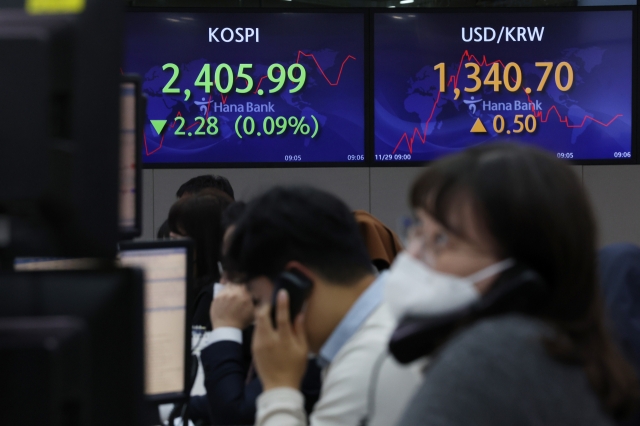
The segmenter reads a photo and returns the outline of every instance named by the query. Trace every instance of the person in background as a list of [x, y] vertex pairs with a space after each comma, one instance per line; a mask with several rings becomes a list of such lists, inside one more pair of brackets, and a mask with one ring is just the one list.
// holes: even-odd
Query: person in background
[[[223, 213], [221, 223], [223, 231], [223, 253], [225, 252], [231, 241], [231, 235], [235, 229], [235, 225], [246, 209], [246, 203], [242, 201], [232, 203]], [[222, 285], [231, 282], [223, 268], [221, 281]]]
[[396, 234], [387, 227], [379, 220], [368, 212], [361, 210], [356, 210], [353, 213], [361, 235], [373, 264], [379, 272], [389, 269], [398, 253], [403, 250], [402, 244]]
[[211, 188], [220, 190], [227, 194], [233, 201], [235, 198], [233, 189], [227, 178], [217, 175], [202, 175], [193, 178], [181, 185], [176, 193], [176, 198], [181, 198], [185, 196], [193, 195], [197, 194], [203, 190]]
[[[387, 354], [387, 342], [395, 323], [382, 299], [385, 277], [376, 277], [353, 215], [342, 201], [325, 192], [307, 187], [276, 187], [248, 203], [246, 211], [236, 225], [225, 259], [231, 277], [246, 283], [258, 305], [252, 350], [255, 366], [262, 383], [263, 392], [258, 399], [256, 424], [260, 426], [298, 426], [307, 424], [300, 384], [307, 367], [309, 352], [316, 354], [318, 363], [323, 369], [321, 395], [310, 416], [309, 423], [314, 426], [331, 425], [394, 424], [419, 380], [419, 375], [413, 370], [400, 368]], [[277, 293], [277, 328], [273, 326], [270, 314], [275, 282], [284, 271], [297, 274], [312, 287], [303, 307], [303, 313], [293, 320], [289, 318], [287, 291]]]
[[[253, 331], [253, 320], [254, 306], [251, 296], [245, 286], [232, 283], [223, 269], [221, 282], [227, 284], [223, 290], [215, 296], [210, 312], [213, 331], [204, 343], [200, 356], [205, 372], [205, 381], [206, 395], [190, 397], [189, 410], [191, 419], [210, 425], [253, 425], [255, 418], [257, 397], [262, 391], [262, 385], [251, 364], [251, 343]], [[314, 360], [310, 360], [301, 389], [305, 399], [305, 410], [310, 413], [319, 396], [320, 382], [319, 370]], [[236, 223], [244, 212], [246, 205], [242, 201], [231, 204], [223, 213], [222, 224], [224, 232], [223, 253], [228, 245]]]
[[402, 320], [389, 343], [392, 353], [402, 362], [434, 354], [420, 387], [399, 424], [404, 426], [531, 425], [560, 426], [578, 425], [605, 426], [630, 413], [638, 401], [638, 384], [633, 371], [608, 335], [599, 298], [596, 255], [596, 232], [592, 211], [580, 182], [568, 165], [542, 151], [521, 144], [491, 144], [473, 148], [434, 163], [413, 183], [410, 199], [418, 221], [410, 234], [407, 250], [399, 255], [388, 274], [386, 298], [395, 316]]
[[157, 232], [156, 239], [161, 240], [165, 240], [170, 239], [170, 231], [168, 219], [163, 222], [163, 223], [160, 227]]
[[[233, 200], [235, 200], [233, 188], [226, 177], [215, 175], [202, 175], [193, 178], [181, 185], [176, 194], [177, 199], [197, 194], [204, 190], [211, 189], [217, 189], [224, 192]], [[160, 240], [170, 238], [170, 232], [168, 218], [161, 225], [157, 232], [156, 238]]]
[[[607, 314], [612, 323], [613, 333], [623, 352], [634, 367], [636, 374], [640, 374], [640, 247], [632, 244], [612, 244], [601, 249], [599, 253], [600, 283]], [[636, 413], [634, 418], [621, 423], [628, 426], [640, 424], [640, 413]]]
[[222, 213], [233, 201], [230, 196], [219, 190], [210, 188], [200, 192], [199, 194], [181, 198], [172, 206], [169, 215], [169, 225], [172, 238], [189, 237], [194, 241], [195, 273], [195, 303], [193, 325], [200, 325], [211, 331], [209, 311], [214, 291], [214, 284], [220, 281], [219, 263], [221, 259], [221, 249], [223, 237], [223, 231], [221, 223]]
[[[231, 351], [227, 350], [224, 347], [217, 351], [212, 350], [217, 347], [223, 346], [225, 341], [221, 339], [212, 340], [209, 336], [206, 341], [201, 342], [200, 347], [211, 349], [205, 353], [205, 359], [209, 359], [208, 354], [225, 356], [229, 354], [232, 360], [239, 362], [241, 373], [240, 372], [241, 383], [244, 383], [250, 363], [250, 339], [243, 342], [241, 351], [237, 351], [234, 344]], [[209, 425], [214, 424], [214, 419], [211, 411], [216, 411], [214, 406], [210, 408], [206, 393], [203, 395], [191, 395], [189, 402], [189, 414], [191, 419], [198, 424]], [[234, 225], [244, 211], [245, 206], [245, 202], [234, 202], [223, 211], [221, 219], [221, 225], [223, 237], [222, 248], [222, 253], [227, 244]], [[220, 276], [220, 284], [214, 283], [214, 291], [211, 297], [215, 298], [217, 292], [216, 286], [230, 283], [223, 269]], [[202, 351], [200, 351], [199, 358], [201, 362], [200, 368], [204, 368], [203, 364]], [[207, 368], [208, 373], [218, 371], [215, 367]], [[251, 318], [247, 320], [250, 324], [253, 320], [251, 311]], [[243, 313], [242, 309], [238, 309], [236, 313]], [[217, 362], [209, 360], [209, 364]], [[239, 303], [244, 303], [241, 297]], [[219, 363], [224, 366], [224, 361]], [[216, 405], [219, 400], [215, 400]], [[236, 343], [234, 340], [229, 342]], [[234, 424], [233, 421], [228, 424]], [[211, 299], [210, 304], [214, 301]]]

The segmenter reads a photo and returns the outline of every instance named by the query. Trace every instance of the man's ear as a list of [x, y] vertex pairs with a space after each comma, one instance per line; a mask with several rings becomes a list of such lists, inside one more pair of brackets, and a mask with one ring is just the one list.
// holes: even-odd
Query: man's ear
[[288, 270], [296, 269], [307, 277], [313, 282], [316, 282], [318, 277], [313, 271], [298, 261], [289, 261], [285, 266], [285, 271], [290, 271]]

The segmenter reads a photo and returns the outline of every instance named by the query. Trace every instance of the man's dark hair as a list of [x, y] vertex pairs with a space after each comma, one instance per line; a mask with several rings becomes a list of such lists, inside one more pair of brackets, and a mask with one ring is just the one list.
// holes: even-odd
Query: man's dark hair
[[224, 192], [235, 200], [233, 188], [226, 177], [214, 175], [202, 175], [193, 178], [181, 185], [176, 194], [176, 197], [180, 198], [184, 195], [195, 195], [205, 189], [211, 188], [218, 189]]
[[248, 280], [258, 276], [266, 276], [272, 279], [284, 271], [286, 264], [291, 261], [298, 261], [328, 281], [338, 284], [350, 284], [372, 272], [372, 265], [352, 213], [343, 202], [331, 194], [309, 187], [275, 187], [247, 204], [246, 210], [237, 223], [230, 246], [226, 254], [226, 266], [231, 275], [243, 280]]

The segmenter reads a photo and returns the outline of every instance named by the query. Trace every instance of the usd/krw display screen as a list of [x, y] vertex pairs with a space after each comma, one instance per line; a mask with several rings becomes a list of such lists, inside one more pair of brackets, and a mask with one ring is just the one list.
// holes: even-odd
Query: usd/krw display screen
[[632, 158], [632, 86], [633, 12], [629, 10], [590, 10], [584, 11], [461, 13], [379, 13], [374, 18], [375, 162], [427, 161], [480, 144], [511, 140], [539, 146], [564, 159], [618, 161]]
[[364, 13], [185, 13], [172, 12], [129, 12], [126, 23], [126, 54], [122, 72], [140, 74], [143, 78], [142, 90], [148, 97], [147, 115], [144, 128], [143, 160], [146, 165], [212, 163], [261, 163], [364, 162], [364, 36]]

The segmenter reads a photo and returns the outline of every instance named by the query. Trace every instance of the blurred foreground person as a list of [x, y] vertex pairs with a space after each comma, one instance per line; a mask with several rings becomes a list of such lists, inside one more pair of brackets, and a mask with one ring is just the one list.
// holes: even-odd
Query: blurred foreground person
[[592, 212], [580, 182], [570, 167], [548, 154], [521, 144], [495, 144], [474, 148], [432, 164], [414, 183], [410, 197], [418, 221], [410, 235], [408, 250], [400, 254], [388, 275], [386, 297], [395, 315], [402, 320], [389, 345], [396, 358], [404, 362], [434, 354], [421, 386], [401, 420], [401, 426], [487, 425], [604, 426], [631, 413], [638, 399], [637, 381], [633, 371], [607, 333], [598, 288], [595, 226]]
[[[320, 397], [310, 416], [309, 423], [314, 426], [382, 425], [389, 426], [396, 422], [421, 379], [416, 371], [400, 367], [387, 353], [387, 343], [396, 323], [383, 300], [385, 273], [377, 277], [352, 213], [342, 201], [325, 192], [306, 187], [272, 189], [249, 203], [233, 234], [225, 259], [231, 279], [245, 283], [258, 303], [253, 341], [253, 359], [264, 390], [258, 399], [256, 424], [262, 426], [299, 426], [307, 424], [300, 386], [307, 364], [309, 352], [316, 354], [318, 363], [323, 369], [323, 379]], [[274, 283], [281, 285], [286, 281], [308, 291], [277, 291], [277, 313], [272, 324], [271, 307], [274, 296]], [[302, 306], [302, 314], [290, 319], [289, 304]]]
[[[622, 350], [635, 369], [636, 374], [640, 373], [640, 247], [630, 244], [612, 244], [601, 249], [599, 253], [599, 261], [601, 280], [601, 288], [606, 308], [606, 312], [612, 323], [614, 334]], [[640, 412], [637, 412], [634, 418], [623, 423], [625, 425], [640, 425]]]

